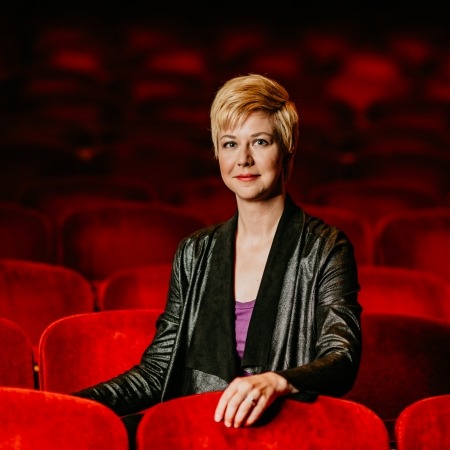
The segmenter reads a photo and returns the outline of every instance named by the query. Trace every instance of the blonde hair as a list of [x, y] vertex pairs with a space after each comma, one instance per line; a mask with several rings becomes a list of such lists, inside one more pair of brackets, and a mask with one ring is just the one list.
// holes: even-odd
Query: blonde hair
[[238, 126], [253, 112], [260, 111], [267, 113], [273, 125], [275, 137], [286, 159], [287, 166], [291, 166], [292, 157], [295, 153], [298, 144], [299, 120], [295, 104], [290, 98], [286, 89], [276, 81], [267, 77], [257, 74], [249, 74], [235, 77], [225, 82], [217, 92], [212, 104], [210, 112], [211, 135], [213, 143], [215, 157], [218, 158], [219, 144], [219, 135], [221, 131]]

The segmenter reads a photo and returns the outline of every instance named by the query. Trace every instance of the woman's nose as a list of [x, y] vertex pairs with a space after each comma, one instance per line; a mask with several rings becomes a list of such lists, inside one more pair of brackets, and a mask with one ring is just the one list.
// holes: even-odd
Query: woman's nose
[[252, 166], [254, 163], [254, 161], [248, 147], [242, 147], [238, 153], [238, 158], [237, 162], [238, 166], [245, 167]]

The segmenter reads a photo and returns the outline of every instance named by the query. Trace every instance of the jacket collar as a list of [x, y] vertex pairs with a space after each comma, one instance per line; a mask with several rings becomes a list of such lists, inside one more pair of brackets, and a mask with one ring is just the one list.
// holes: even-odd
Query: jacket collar
[[234, 267], [235, 240], [238, 212], [218, 230], [208, 272], [204, 294], [187, 356], [188, 367], [215, 375], [229, 382], [242, 372], [242, 368], [253, 368], [257, 371], [263, 370], [268, 361], [279, 300], [287, 265], [297, 243], [301, 217], [299, 208], [292, 202], [291, 198], [287, 196], [284, 210], [276, 231], [256, 300], [248, 331], [246, 346], [242, 366], [236, 351], [235, 330]]

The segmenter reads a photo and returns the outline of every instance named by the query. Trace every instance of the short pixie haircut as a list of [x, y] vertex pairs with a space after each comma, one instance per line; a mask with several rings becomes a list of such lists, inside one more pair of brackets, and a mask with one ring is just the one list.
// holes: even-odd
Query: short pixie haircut
[[295, 104], [290, 98], [286, 89], [276, 81], [267, 77], [257, 74], [250, 74], [235, 77], [225, 82], [217, 92], [212, 104], [210, 112], [211, 134], [214, 147], [214, 154], [217, 159], [219, 150], [219, 134], [222, 130], [226, 130], [238, 126], [253, 112], [260, 111], [267, 113], [273, 125], [275, 137], [284, 155], [288, 156], [287, 161], [291, 160], [297, 149], [299, 129], [299, 119]]

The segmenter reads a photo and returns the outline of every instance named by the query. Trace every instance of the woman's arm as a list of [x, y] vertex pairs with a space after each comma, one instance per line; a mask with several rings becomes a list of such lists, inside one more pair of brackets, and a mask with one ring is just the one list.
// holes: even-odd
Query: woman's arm
[[180, 321], [180, 303], [181, 292], [179, 288], [179, 258], [175, 257], [169, 289], [167, 304], [165, 310], [157, 320], [157, 330], [154, 338], [143, 354], [140, 363], [114, 378], [71, 394], [97, 401], [109, 407], [119, 415], [133, 414], [147, 408], [160, 401], [169, 363], [171, 359]]

